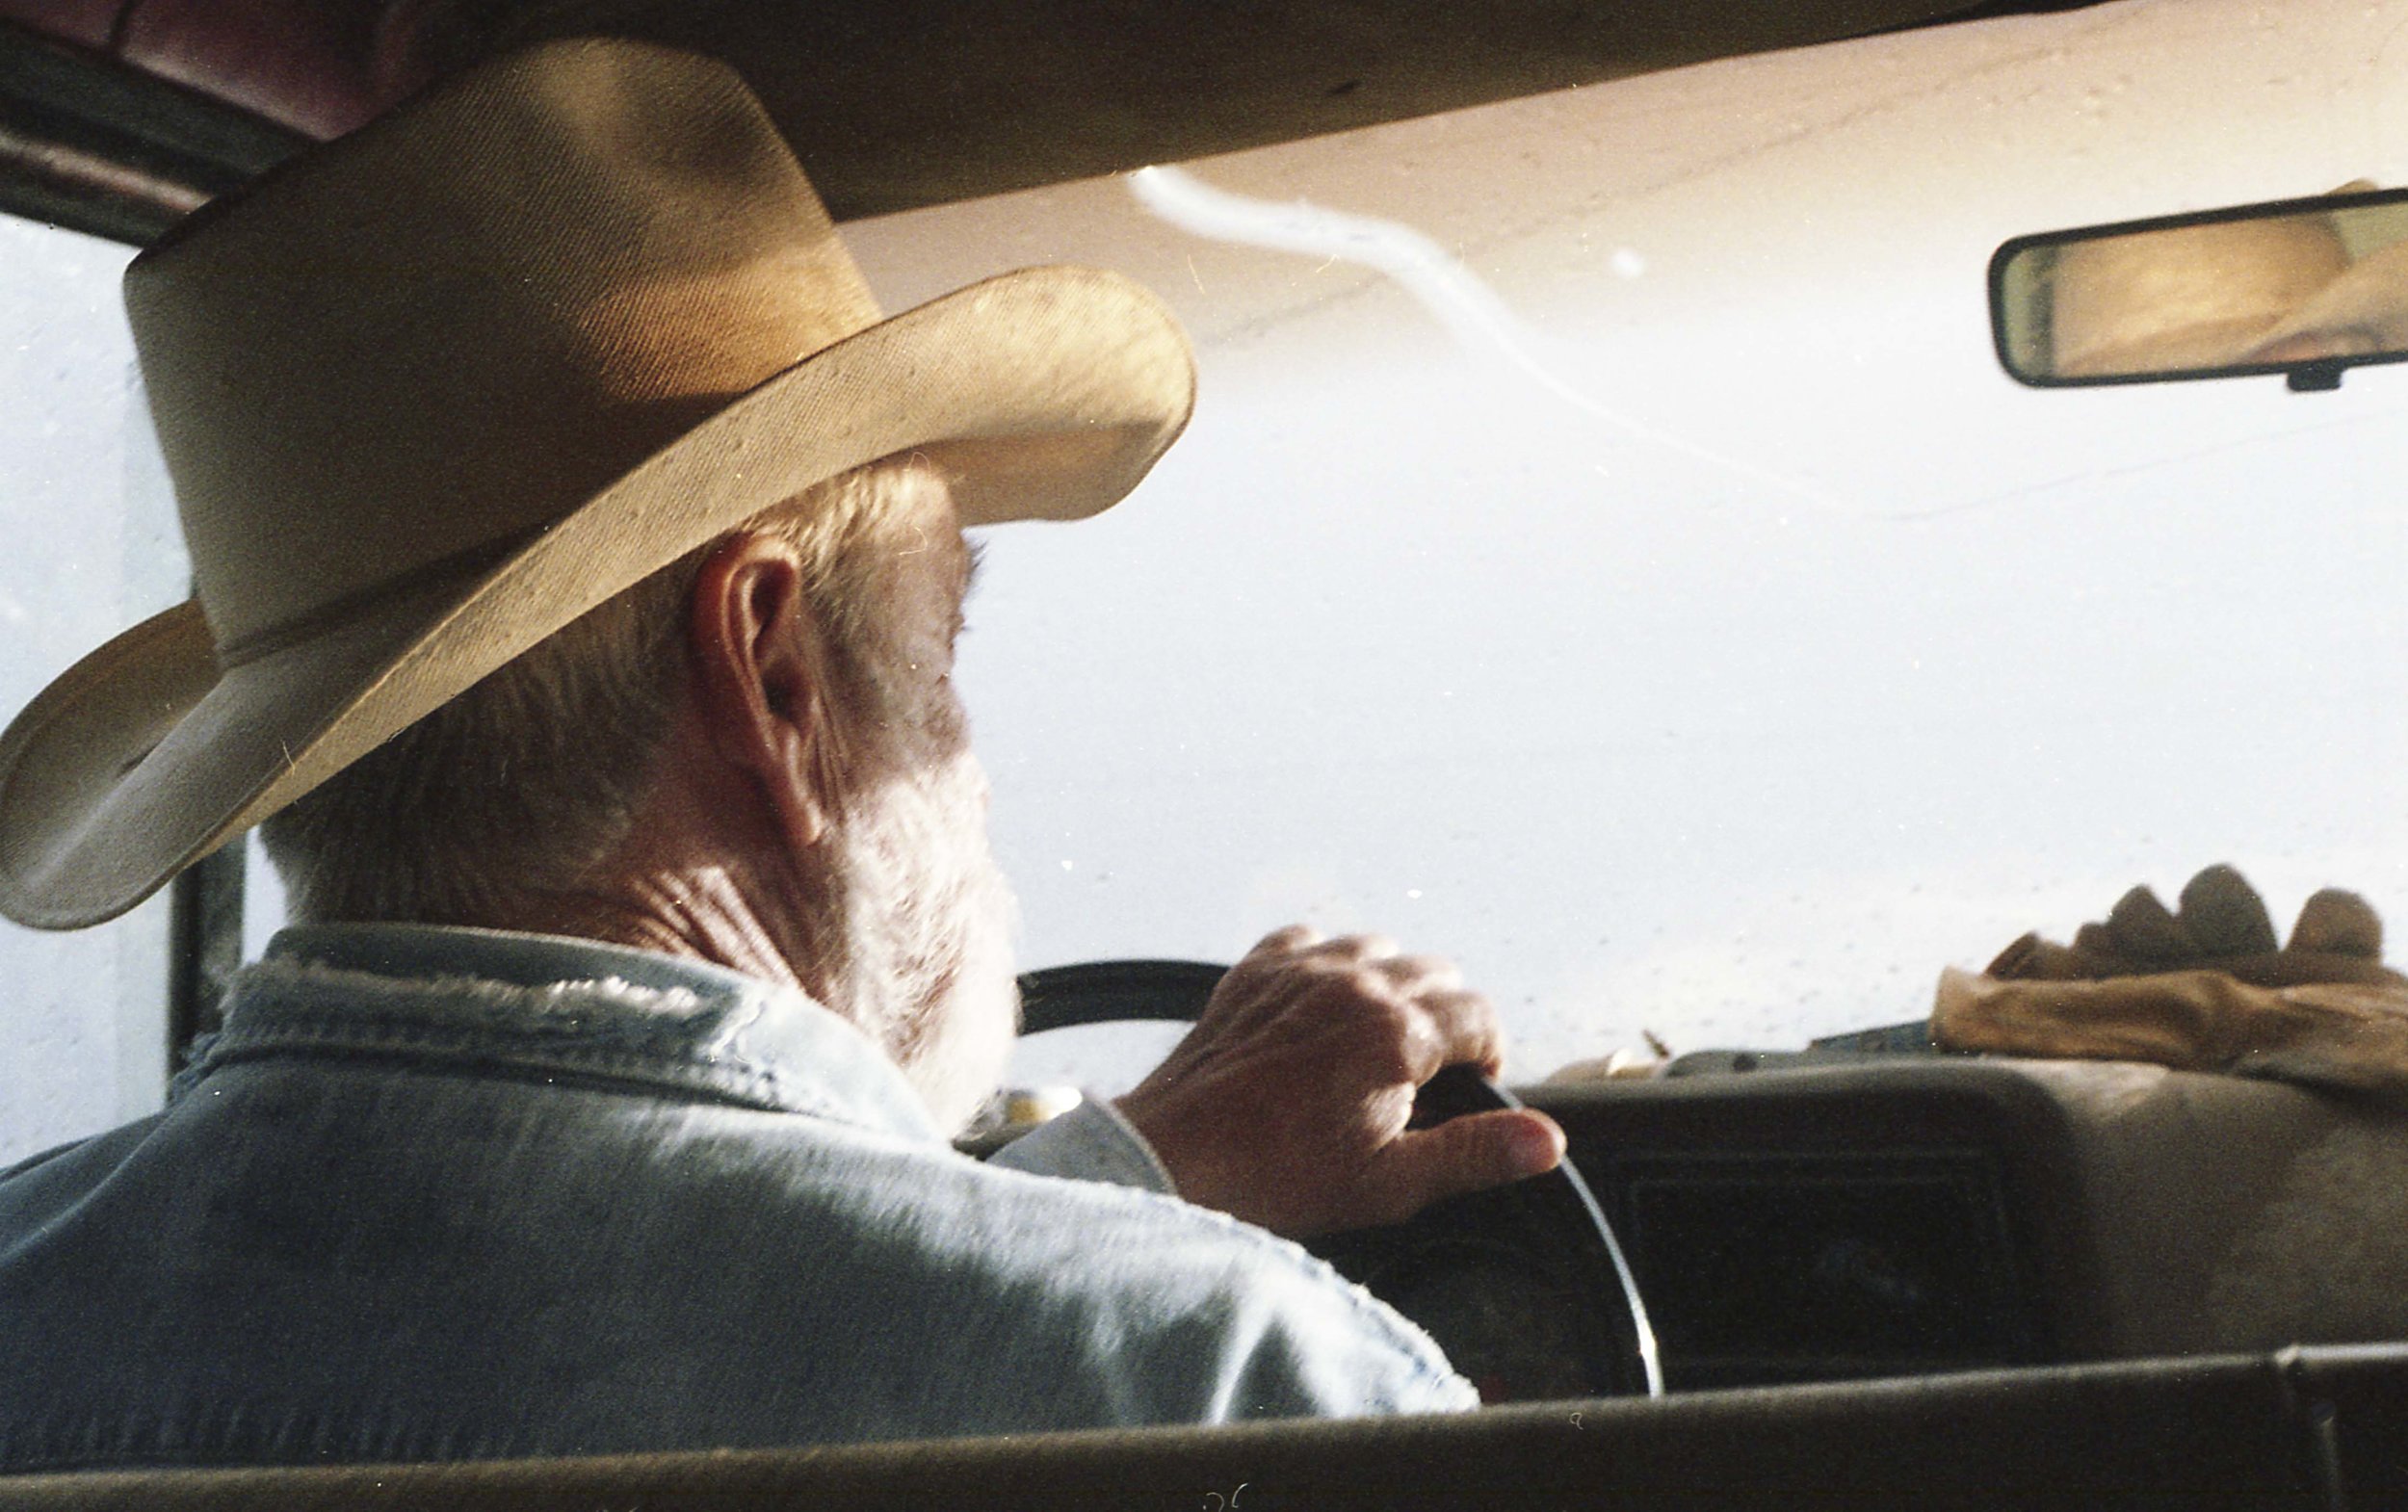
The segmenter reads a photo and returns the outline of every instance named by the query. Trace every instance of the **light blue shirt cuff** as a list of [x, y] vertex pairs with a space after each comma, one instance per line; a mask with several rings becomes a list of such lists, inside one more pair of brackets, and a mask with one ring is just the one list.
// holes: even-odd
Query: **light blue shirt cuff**
[[1176, 1197], [1177, 1190], [1168, 1171], [1148, 1143], [1107, 1098], [1088, 1095], [1080, 1106], [1051, 1120], [999, 1151], [987, 1163], [1036, 1175], [1107, 1183]]

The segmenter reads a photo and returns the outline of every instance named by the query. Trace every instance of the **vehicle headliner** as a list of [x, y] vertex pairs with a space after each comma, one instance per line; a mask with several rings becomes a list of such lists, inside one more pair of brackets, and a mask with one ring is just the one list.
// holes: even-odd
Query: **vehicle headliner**
[[[1476, 7], [1430, 7], [1399, 0], [1251, 0], [1244, 4], [1143, 5], [1131, 0], [888, 0], [838, 5], [759, 0], [694, 6], [657, 0], [350, 0], [307, 6], [289, 0], [0, 0], [0, 207], [138, 242], [185, 210], [306, 143], [354, 127], [426, 80], [496, 49], [541, 37], [594, 31], [654, 39], [734, 61], [780, 122], [838, 220], [861, 218], [1350, 129], [1721, 58], [1976, 16], [2078, 8], [2091, 0], [1823, 0], [1778, 6], [1701, 6], [1682, 0], [1505, 0]], [[80, 205], [147, 193], [163, 202], [148, 218], [76, 213]]]

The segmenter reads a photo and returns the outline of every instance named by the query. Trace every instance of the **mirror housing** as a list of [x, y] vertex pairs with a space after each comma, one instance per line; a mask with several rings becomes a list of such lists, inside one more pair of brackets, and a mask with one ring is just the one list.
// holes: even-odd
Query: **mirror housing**
[[2408, 360], [2408, 189], [2332, 195], [2036, 234], [2009, 240], [1990, 259], [1989, 287], [1994, 340], [2001, 363], [2014, 379], [2034, 387], [2065, 387], [2284, 373], [2293, 390], [2335, 389], [2347, 367]]

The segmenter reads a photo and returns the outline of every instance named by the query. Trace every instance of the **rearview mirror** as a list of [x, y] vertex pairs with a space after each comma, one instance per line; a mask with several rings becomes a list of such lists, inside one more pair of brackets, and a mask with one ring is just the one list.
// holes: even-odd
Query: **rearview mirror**
[[2002, 245], [1991, 261], [1989, 280], [1994, 336], [2001, 361], [2012, 378], [2030, 386], [2053, 387], [2283, 373], [2298, 390], [2337, 388], [2345, 368], [2408, 359], [2408, 189], [2285, 201], [2021, 237]]

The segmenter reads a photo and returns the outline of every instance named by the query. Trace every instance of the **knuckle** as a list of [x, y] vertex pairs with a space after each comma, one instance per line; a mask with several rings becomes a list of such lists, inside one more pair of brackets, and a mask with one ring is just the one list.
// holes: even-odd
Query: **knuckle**
[[1404, 1005], [1375, 993], [1348, 994], [1344, 1001], [1343, 1011], [1348, 1016], [1351, 1029], [1368, 1037], [1375, 1037], [1383, 1041], [1402, 1041], [1413, 1033], [1417, 1017]]
[[1440, 1188], [1431, 1195], [1447, 1195], [1482, 1188], [1499, 1181], [1495, 1131], [1477, 1120], [1459, 1119], [1433, 1130], [1433, 1185]]
[[1483, 1030], [1493, 1030], [1501, 1021], [1493, 1002], [1486, 995], [1474, 990], [1460, 989], [1448, 993], [1448, 1007], [1469, 1027]]
[[1427, 1037], [1415, 1016], [1390, 1004], [1370, 1004], [1356, 1023], [1356, 1037], [1370, 1069], [1385, 1083], [1406, 1085], [1416, 1082], [1431, 1068], [1424, 1064], [1428, 1058], [1426, 1042]]
[[1300, 984], [1300, 990], [1320, 1000], [1328, 1000], [1342, 1004], [1352, 1000], [1379, 998], [1384, 994], [1386, 984], [1376, 974], [1362, 964], [1334, 958], [1322, 957], [1299, 960], [1292, 968]]
[[1326, 954], [1355, 961], [1369, 961], [1384, 959], [1398, 954], [1398, 947], [1395, 941], [1381, 934], [1348, 934], [1322, 942], [1316, 949]]
[[1439, 956], [1422, 955], [1399, 958], [1393, 965], [1389, 976], [1403, 989], [1425, 996], [1443, 997], [1460, 990], [1463, 984], [1461, 973], [1451, 961]]
[[1327, 962], [1322, 969], [1330, 977], [1354, 991], [1373, 996], [1383, 994], [1390, 989], [1390, 980], [1375, 963], [1360, 961]]
[[1311, 947], [1318, 939], [1318, 935], [1306, 926], [1298, 925], [1284, 927], [1264, 936], [1251, 948], [1233, 970], [1259, 970], [1273, 966], [1291, 957], [1297, 952]]

